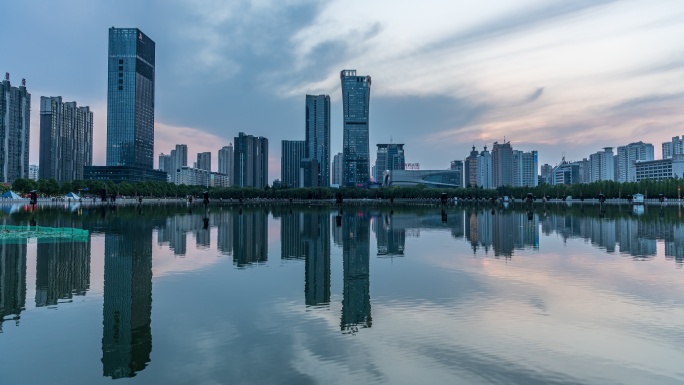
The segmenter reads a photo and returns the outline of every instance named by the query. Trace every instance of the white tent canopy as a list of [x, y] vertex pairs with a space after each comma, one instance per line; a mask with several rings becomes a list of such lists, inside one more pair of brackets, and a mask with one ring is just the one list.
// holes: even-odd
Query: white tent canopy
[[81, 198], [76, 194], [73, 192], [71, 192], [65, 195], [65, 199], [72, 199], [77, 200]]
[[10, 190], [2, 194], [1, 198], [17, 199], [21, 199], [21, 197], [17, 194], [14, 192]]

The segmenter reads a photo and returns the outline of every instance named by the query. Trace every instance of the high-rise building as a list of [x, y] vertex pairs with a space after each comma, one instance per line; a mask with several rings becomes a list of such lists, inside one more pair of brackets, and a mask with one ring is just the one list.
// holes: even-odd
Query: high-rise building
[[32, 180], [37, 181], [39, 178], [39, 166], [37, 165], [29, 165], [29, 174], [28, 178]]
[[316, 185], [325, 187], [330, 186], [330, 95], [306, 95], [306, 158], [312, 159], [316, 159], [319, 166], [317, 182]]
[[614, 180], [615, 175], [613, 153], [612, 147], [605, 147], [604, 150], [590, 155], [589, 162], [590, 162], [591, 182], [594, 182], [608, 180]]
[[234, 150], [234, 185], [241, 187], [249, 187], [264, 188], [268, 183], [268, 139], [263, 137], [257, 137], [240, 132], [238, 137], [234, 138], [235, 149]]
[[512, 177], [513, 186], [520, 187], [535, 187], [539, 184], [538, 165], [538, 155], [537, 151], [525, 152], [517, 150], [513, 150], [512, 161], [513, 159], [513, 179]]
[[342, 184], [343, 168], [343, 153], [337, 153], [333, 158], [332, 171], [333, 169], [332, 176], [332, 184], [338, 185], [338, 186]]
[[675, 155], [679, 155], [684, 154], [684, 134], [681, 139], [677, 136], [673, 137], [671, 141], [662, 143], [662, 159], [666, 159], [671, 158]]
[[389, 144], [377, 144], [377, 150], [376, 161], [374, 169], [374, 181], [382, 183], [383, 171], [401, 170], [405, 170], [405, 157], [403, 148], [404, 144], [397, 144], [391, 143]]
[[357, 76], [355, 70], [342, 70], [340, 76], [342, 89], [343, 111], [343, 186], [364, 186], [370, 181], [369, 130], [369, 108], [371, 81], [371, 76]]
[[484, 150], [480, 153], [476, 160], [477, 168], [477, 175], [476, 186], [481, 187], [487, 189], [493, 188], [492, 169], [492, 159], [491, 155], [487, 150], [487, 146], [484, 146]]
[[159, 170], [164, 172], [171, 173], [173, 163], [171, 155], [161, 153], [159, 156], [158, 167]]
[[218, 157], [218, 172], [227, 176], [228, 182], [228, 186], [233, 186], [233, 171], [234, 151], [232, 143], [227, 146], [225, 146], [219, 150]]
[[205, 170], [211, 172], [211, 152], [203, 152], [197, 154], [197, 163], [196, 168], [203, 170]]
[[137, 28], [117, 28], [111, 27], [109, 33], [107, 131], [107, 166], [125, 166], [143, 169], [153, 169], [154, 133], [155, 69], [155, 43]]
[[567, 162], [564, 157], [561, 162], [553, 169], [553, 173], [552, 180], [551, 184], [555, 185], [559, 185], [563, 184], [568, 185], [574, 184], [581, 183], [580, 174], [580, 163], [577, 162], [573, 163]]
[[284, 187], [296, 188], [303, 187], [303, 183], [300, 177], [301, 160], [304, 159], [306, 150], [306, 142], [299, 140], [292, 141], [290, 140], [282, 140], [281, 163], [281, 185]]
[[553, 178], [553, 168], [550, 164], [545, 164], [541, 166], [539, 184], [552, 184]]
[[493, 187], [508, 186], [513, 185], [513, 157], [512, 148], [509, 141], [501, 144], [494, 142], [491, 153], [492, 165], [492, 173]]
[[477, 159], [479, 154], [474, 145], [469, 155], [464, 161], [465, 175], [465, 187], [473, 187], [477, 186], [478, 174], [478, 170]]
[[187, 158], [188, 150], [187, 145], [183, 144], [177, 144], [174, 150], [171, 150], [170, 154], [171, 162], [171, 170], [170, 172], [169, 181], [180, 185], [179, 178], [179, 173], [182, 168], [187, 166]]
[[62, 102], [62, 97], [41, 97], [40, 106], [40, 150], [39, 154], [40, 168], [40, 179], [54, 179], [60, 182], [84, 179], [84, 167], [92, 165], [93, 115], [88, 106], [78, 108], [76, 102]]
[[617, 148], [615, 173], [617, 182], [636, 182], [636, 169], [635, 162], [654, 160], [654, 146], [649, 143], [644, 143], [641, 141], [639, 142], [631, 143], [625, 146], [621, 146]]
[[5, 73], [5, 79], [0, 84], [0, 139], [0, 182], [7, 183], [13, 183], [16, 178], [28, 178], [29, 164], [30, 119], [31, 94], [27, 92], [24, 79], [19, 87], [11, 87], [9, 73]]

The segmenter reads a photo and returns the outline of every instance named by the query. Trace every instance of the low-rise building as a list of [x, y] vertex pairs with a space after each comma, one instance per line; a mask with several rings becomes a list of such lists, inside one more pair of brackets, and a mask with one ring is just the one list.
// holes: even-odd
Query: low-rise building
[[462, 171], [456, 170], [388, 170], [383, 173], [383, 181], [382, 185], [385, 187], [400, 186], [416, 186], [421, 184], [428, 187], [443, 188], [454, 188], [463, 187], [463, 182]]
[[648, 179], [657, 181], [666, 179], [670, 179], [675, 177], [684, 178], [684, 155], [678, 154], [674, 154], [670, 158], [658, 160], [635, 162], [636, 174], [636, 180], [637, 182]]

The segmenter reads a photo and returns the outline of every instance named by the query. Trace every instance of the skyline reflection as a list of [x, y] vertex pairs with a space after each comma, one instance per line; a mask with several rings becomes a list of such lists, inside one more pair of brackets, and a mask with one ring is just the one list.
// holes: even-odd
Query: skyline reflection
[[[133, 377], [152, 364], [153, 264], [161, 258], [188, 255], [183, 275], [199, 271], [206, 261], [194, 257], [209, 249], [233, 257], [225, 262], [241, 277], [269, 276], [300, 277], [295, 283], [299, 294], [293, 299], [296, 306], [310, 313], [313, 320], [328, 319], [328, 324], [319, 321], [322, 328], [338, 334], [373, 334], [364, 329], [387, 329], [386, 292], [376, 291], [378, 286], [400, 276], [376, 273], [372, 287], [370, 276], [391, 262], [407, 268], [430, 251], [418, 248], [438, 232], [447, 245], [464, 257], [497, 258], [523, 266], [531, 251], [556, 253], [562, 248], [583, 244], [597, 250], [596, 255], [615, 254], [643, 263], [659, 258], [675, 262], [673, 267], [681, 268], [684, 264], [684, 225], [676, 208], [666, 209], [648, 208], [637, 216], [629, 207], [608, 206], [602, 210], [597, 206], [563, 205], [535, 206], [529, 211], [524, 207], [478, 206], [448, 207], [443, 214], [439, 207], [419, 208], [316, 207], [310, 208], [262, 207], [250, 208], [224, 207], [189, 213], [186, 207], [147, 208], [143, 211], [120, 208], [115, 210], [83, 209], [81, 213], [55, 210], [40, 212], [40, 225], [84, 227], [92, 232], [85, 242], [61, 242], [21, 240], [0, 243], [0, 314], [6, 327], [32, 316], [42, 308], [73, 310], [66, 303], [88, 295], [92, 284], [97, 288], [99, 277], [103, 280], [101, 299], [101, 375], [114, 379]], [[31, 216], [14, 213], [7, 223], [25, 223]], [[242, 270], [255, 265], [280, 266], [285, 270], [258, 268], [249, 273]], [[102, 276], [93, 278], [91, 264], [102, 267]], [[154, 243], [164, 246], [161, 254], [152, 255]], [[188, 234], [194, 235], [197, 246], [188, 248]], [[284, 293], [281, 299], [286, 302], [293, 300]], [[400, 257], [394, 261], [385, 261], [385, 257]], [[182, 287], [183, 291], [192, 291], [194, 287]], [[373, 314], [377, 319], [373, 328]]]

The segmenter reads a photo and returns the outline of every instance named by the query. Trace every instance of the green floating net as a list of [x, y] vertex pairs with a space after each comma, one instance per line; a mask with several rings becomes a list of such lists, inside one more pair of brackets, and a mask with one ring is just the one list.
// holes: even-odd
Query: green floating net
[[86, 241], [88, 240], [88, 230], [73, 228], [58, 228], [26, 225], [28, 226], [0, 225], [0, 242], [5, 242], [15, 240], [21, 240], [29, 238], [37, 238], [40, 240], [48, 240], [52, 239], [56, 241], [67, 241], [71, 242]]

